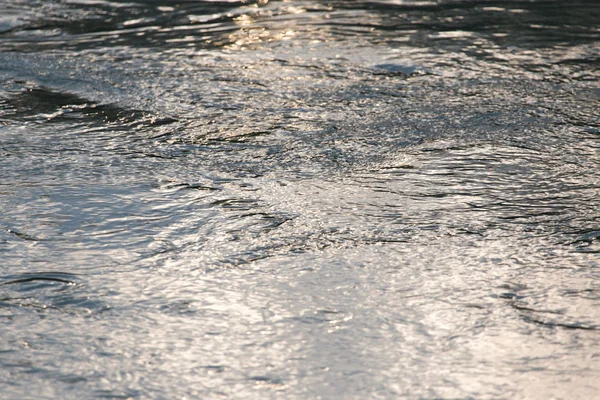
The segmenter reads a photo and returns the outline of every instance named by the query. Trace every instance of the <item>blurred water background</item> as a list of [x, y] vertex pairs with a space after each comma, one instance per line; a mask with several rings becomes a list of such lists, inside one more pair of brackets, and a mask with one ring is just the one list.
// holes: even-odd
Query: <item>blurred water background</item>
[[0, 386], [2, 399], [209, 399], [213, 398], [350, 399], [585, 399], [600, 398], [600, 6], [597, 1], [372, 0], [332, 1], [1, 0], [0, 7]]

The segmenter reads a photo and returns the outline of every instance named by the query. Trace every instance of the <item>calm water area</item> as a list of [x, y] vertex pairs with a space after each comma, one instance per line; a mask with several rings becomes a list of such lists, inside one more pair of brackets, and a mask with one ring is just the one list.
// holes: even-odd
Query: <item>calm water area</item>
[[600, 399], [600, 1], [516, 0], [314, 0], [245, 1], [89, 0], [0, 0], [0, 399]]

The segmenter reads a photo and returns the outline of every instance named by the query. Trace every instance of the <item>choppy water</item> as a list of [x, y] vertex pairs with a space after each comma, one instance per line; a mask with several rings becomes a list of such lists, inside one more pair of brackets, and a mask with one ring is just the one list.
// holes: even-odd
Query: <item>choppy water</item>
[[600, 394], [600, 4], [595, 1], [301, 1], [237, 2], [179, 1], [0, 0], [0, 387], [3, 399], [35, 399], [356, 398], [468, 398], [592, 399]]

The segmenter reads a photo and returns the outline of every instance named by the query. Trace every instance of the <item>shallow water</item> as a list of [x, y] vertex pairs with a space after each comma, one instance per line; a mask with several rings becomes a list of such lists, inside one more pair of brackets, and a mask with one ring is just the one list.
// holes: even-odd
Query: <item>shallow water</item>
[[150, 398], [154, 399], [231, 398], [536, 398], [591, 399], [600, 392], [600, 117], [600, 4], [581, 0], [567, 6], [548, 1], [274, 1], [264, 2], [22, 0], [0, 2], [0, 390], [6, 399]]

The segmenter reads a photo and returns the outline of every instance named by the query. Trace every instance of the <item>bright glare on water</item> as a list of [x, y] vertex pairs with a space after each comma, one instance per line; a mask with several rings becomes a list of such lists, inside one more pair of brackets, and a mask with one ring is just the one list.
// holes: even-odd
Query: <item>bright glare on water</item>
[[396, 399], [591, 399], [600, 397], [600, 6], [597, 1], [376, 0], [332, 1], [0, 0], [0, 398], [5, 399]]

